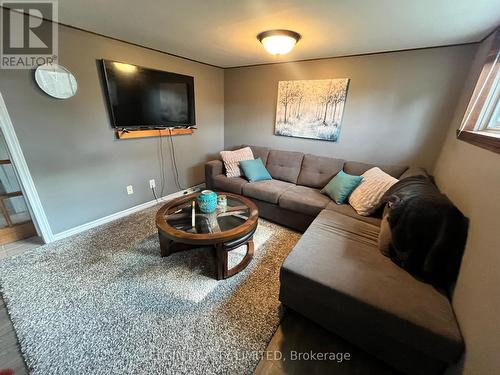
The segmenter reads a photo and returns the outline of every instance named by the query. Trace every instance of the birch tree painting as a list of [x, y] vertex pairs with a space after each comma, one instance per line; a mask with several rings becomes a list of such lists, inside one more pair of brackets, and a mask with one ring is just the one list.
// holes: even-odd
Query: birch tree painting
[[323, 80], [311, 80], [279, 81], [275, 128], [276, 135], [326, 140], [336, 142], [338, 141], [346, 98], [349, 79], [327, 79]]

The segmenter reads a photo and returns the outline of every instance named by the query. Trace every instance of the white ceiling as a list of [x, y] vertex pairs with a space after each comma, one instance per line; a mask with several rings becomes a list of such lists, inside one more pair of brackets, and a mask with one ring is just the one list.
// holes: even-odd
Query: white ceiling
[[[500, 24], [500, 0], [234, 0], [59, 0], [59, 22], [203, 62], [223, 67], [337, 56], [473, 42], [480, 40]], [[280, 57], [272, 56], [266, 53], [255, 37], [260, 31], [278, 28], [290, 29], [302, 33], [302, 39], [290, 54]]]

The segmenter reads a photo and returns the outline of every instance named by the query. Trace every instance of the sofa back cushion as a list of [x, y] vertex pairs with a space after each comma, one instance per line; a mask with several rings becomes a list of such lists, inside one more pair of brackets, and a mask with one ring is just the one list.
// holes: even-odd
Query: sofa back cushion
[[310, 154], [305, 154], [302, 165], [297, 184], [314, 188], [321, 189], [325, 187], [331, 179], [341, 171], [344, 164], [344, 160], [340, 159], [317, 156]]
[[260, 158], [262, 161], [264, 165], [266, 165], [270, 149], [266, 147], [256, 146], [249, 146], [251, 149], [253, 153], [255, 159], [256, 159]]
[[273, 178], [274, 179], [290, 182], [296, 184], [299, 176], [304, 155], [303, 153], [297, 152], [274, 150], [270, 150], [267, 161], [266, 167]]
[[370, 169], [377, 167], [386, 173], [395, 178], [399, 179], [402, 174], [408, 169], [408, 166], [394, 165], [379, 165], [359, 162], [351, 161], [346, 161], [343, 168], [344, 172], [349, 174], [354, 175], [360, 176], [361, 175]]

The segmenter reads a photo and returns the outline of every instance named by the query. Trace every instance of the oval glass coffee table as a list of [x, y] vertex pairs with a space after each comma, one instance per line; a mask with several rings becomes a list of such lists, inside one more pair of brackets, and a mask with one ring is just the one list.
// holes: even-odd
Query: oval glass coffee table
[[[240, 195], [229, 193], [219, 193], [227, 196], [227, 207], [223, 209], [219, 208], [213, 213], [208, 214], [202, 213], [196, 203], [197, 193], [171, 200], [159, 209], [156, 216], [156, 224], [158, 231], [162, 258], [168, 256], [175, 252], [188, 250], [193, 248], [208, 247], [214, 249], [217, 267], [217, 279], [221, 280], [232, 276], [244, 269], [252, 259], [254, 249], [253, 236], [258, 224], [258, 209], [252, 201]], [[228, 270], [228, 252], [244, 245], [248, 246], [246, 253], [240, 262]]]

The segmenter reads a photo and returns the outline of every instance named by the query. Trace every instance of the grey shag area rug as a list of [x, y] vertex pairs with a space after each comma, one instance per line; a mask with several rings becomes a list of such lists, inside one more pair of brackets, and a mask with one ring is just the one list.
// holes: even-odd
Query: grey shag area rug
[[[281, 310], [278, 298], [280, 265], [299, 238], [299, 234], [260, 219], [255, 238], [255, 256], [247, 269], [227, 280], [215, 281], [215, 264], [212, 252], [207, 249], [198, 249], [161, 258], [154, 219], [158, 206], [75, 236], [46, 245], [0, 263], [1, 289], [28, 368], [34, 374], [251, 374], [260, 360], [259, 353], [265, 349], [279, 323]], [[243, 255], [241, 249], [231, 256], [232, 263]]]

